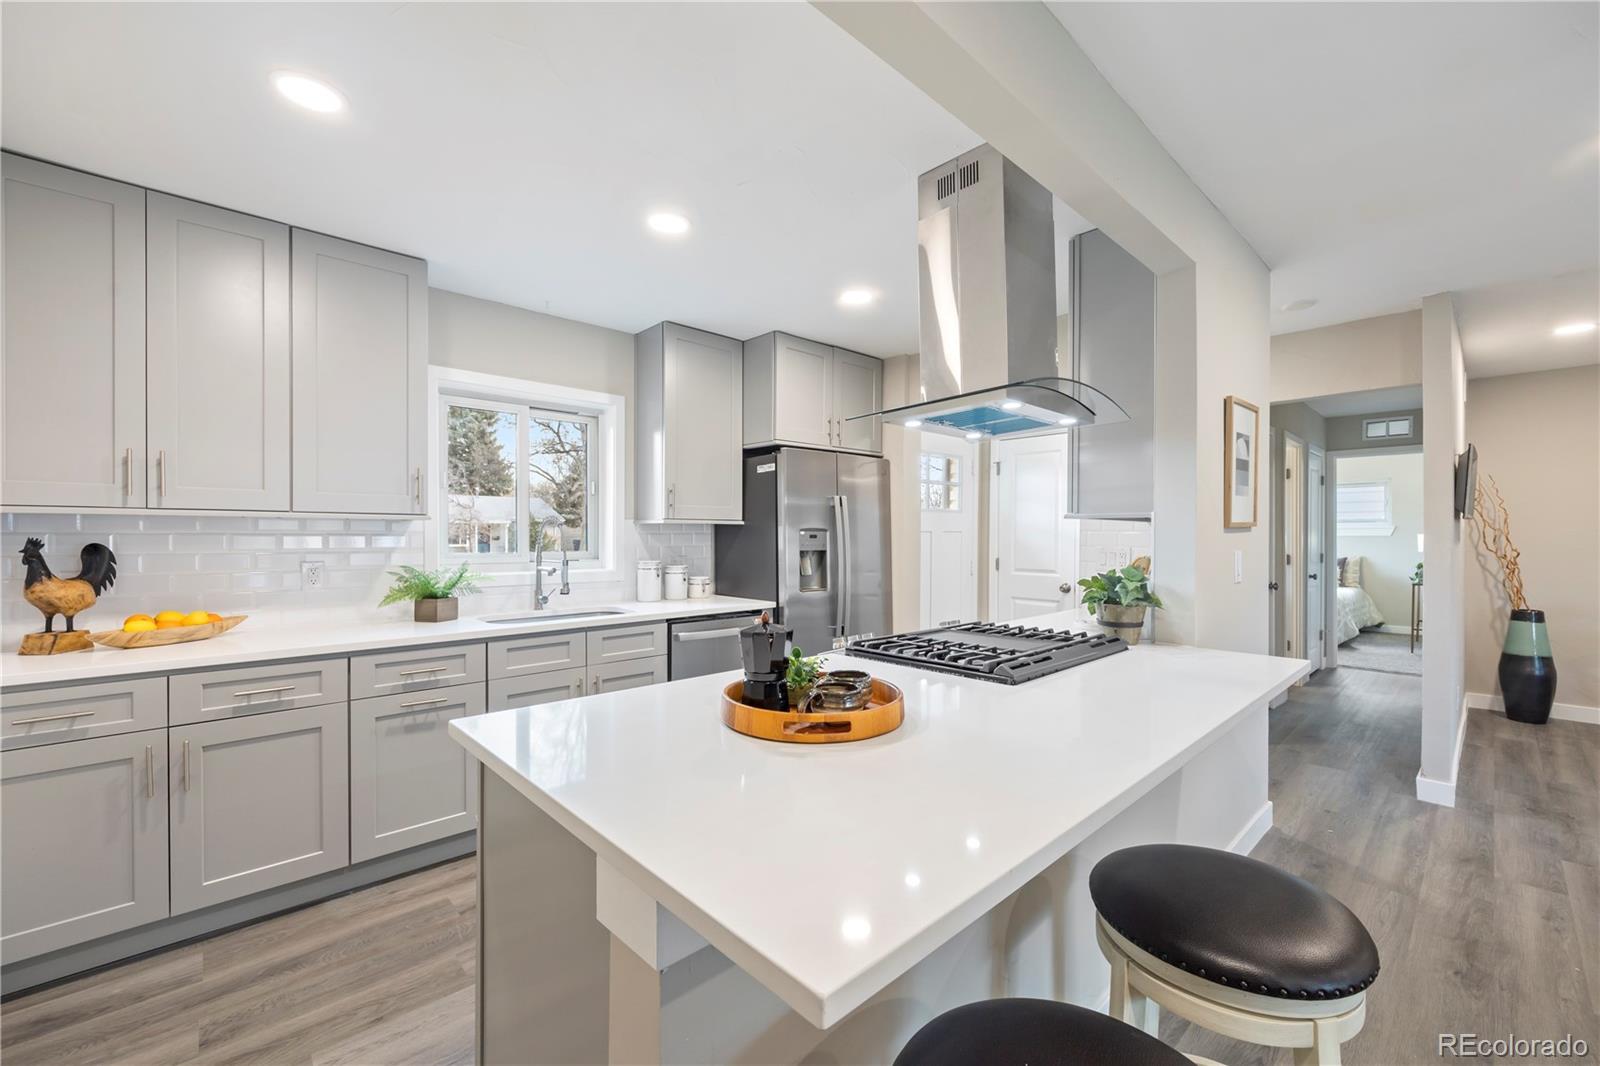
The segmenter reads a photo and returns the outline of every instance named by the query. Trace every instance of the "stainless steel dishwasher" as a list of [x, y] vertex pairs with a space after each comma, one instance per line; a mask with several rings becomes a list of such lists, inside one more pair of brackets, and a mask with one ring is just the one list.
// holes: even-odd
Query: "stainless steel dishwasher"
[[738, 633], [742, 629], [760, 622], [760, 616], [759, 612], [728, 615], [673, 622], [669, 624], [669, 680], [718, 673], [742, 668]]

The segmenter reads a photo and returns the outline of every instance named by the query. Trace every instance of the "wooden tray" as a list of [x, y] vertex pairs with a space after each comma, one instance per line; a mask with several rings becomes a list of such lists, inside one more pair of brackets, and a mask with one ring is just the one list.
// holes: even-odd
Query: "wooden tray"
[[141, 632], [125, 632], [120, 629], [95, 632], [89, 634], [91, 640], [98, 645], [126, 649], [164, 646], [212, 638], [230, 630], [245, 620], [248, 615], [225, 616], [219, 621], [200, 625], [172, 627]]
[[902, 724], [904, 717], [903, 692], [890, 683], [874, 678], [868, 706], [862, 710], [803, 713], [796, 711], [773, 711], [740, 703], [744, 682], [736, 680], [725, 687], [722, 700], [722, 717], [725, 724], [735, 731], [760, 739], [792, 743], [837, 743], [863, 740], [892, 732]]

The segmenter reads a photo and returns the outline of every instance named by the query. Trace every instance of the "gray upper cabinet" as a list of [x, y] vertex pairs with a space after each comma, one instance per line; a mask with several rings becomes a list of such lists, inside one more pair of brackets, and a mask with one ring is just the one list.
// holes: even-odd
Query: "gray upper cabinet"
[[832, 414], [836, 446], [843, 450], [882, 454], [881, 420], [877, 418], [862, 418], [850, 421], [855, 416], [872, 414], [882, 409], [883, 385], [883, 364], [881, 360], [840, 348], [833, 348], [832, 352], [833, 366]]
[[638, 521], [742, 522], [742, 346], [737, 340], [665, 322], [636, 336], [635, 516]]
[[150, 191], [147, 211], [149, 507], [287, 511], [290, 506], [290, 378], [289, 227]]
[[745, 446], [792, 445], [881, 454], [881, 429], [877, 418], [848, 422], [849, 417], [879, 411], [882, 400], [882, 362], [875, 358], [775, 331], [747, 341], [743, 344]]
[[0, 767], [0, 951], [8, 963], [132, 928], [168, 916], [167, 732], [159, 729], [7, 751]]
[[292, 232], [293, 382], [293, 510], [351, 513], [423, 514], [427, 508], [426, 463], [427, 267], [424, 261], [298, 229]]
[[145, 190], [7, 154], [2, 159], [4, 231], [3, 473], [0, 490], [7, 505], [145, 506], [146, 432], [145, 385]]
[[168, 732], [170, 785], [171, 909], [176, 915], [349, 865], [349, 784], [347, 703], [337, 703], [171, 728]]

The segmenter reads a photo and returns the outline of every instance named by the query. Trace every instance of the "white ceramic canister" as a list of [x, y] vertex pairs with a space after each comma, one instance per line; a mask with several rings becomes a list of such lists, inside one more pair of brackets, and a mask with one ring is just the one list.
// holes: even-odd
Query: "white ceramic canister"
[[640, 560], [637, 565], [637, 599], [641, 602], [655, 602], [661, 600], [663, 593], [662, 564], [657, 560]]
[[662, 597], [667, 600], [679, 600], [686, 599], [688, 594], [688, 567], [684, 564], [670, 564], [663, 567]]
[[693, 599], [704, 599], [711, 597], [711, 580], [709, 576], [703, 575], [697, 575], [688, 577], [688, 598]]

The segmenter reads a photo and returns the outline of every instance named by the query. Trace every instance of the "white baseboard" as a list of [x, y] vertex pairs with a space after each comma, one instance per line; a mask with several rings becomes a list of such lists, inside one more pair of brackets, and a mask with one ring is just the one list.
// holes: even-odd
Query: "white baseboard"
[[[1556, 702], [1552, 705], [1551, 719], [1577, 722], [1592, 725], [1600, 725], [1600, 707], [1594, 707]], [[1504, 698], [1497, 695], [1469, 692], [1466, 696], [1467, 707], [1472, 708], [1504, 712]]]
[[1416, 796], [1421, 801], [1448, 807], [1455, 807], [1456, 789], [1470, 703], [1470, 696], [1464, 696], [1458, 717], [1458, 729], [1451, 761], [1450, 777], [1447, 781], [1428, 777], [1419, 770], [1416, 779]]
[[1263, 838], [1273, 825], [1273, 804], [1269, 799], [1230, 842], [1225, 849], [1235, 854], [1248, 855]]
[[1392, 625], [1385, 624], [1376, 628], [1378, 632], [1387, 634], [1398, 635], [1408, 635], [1411, 631], [1409, 627]]

